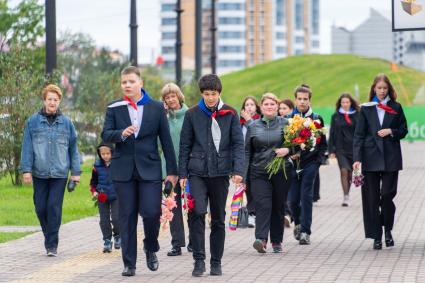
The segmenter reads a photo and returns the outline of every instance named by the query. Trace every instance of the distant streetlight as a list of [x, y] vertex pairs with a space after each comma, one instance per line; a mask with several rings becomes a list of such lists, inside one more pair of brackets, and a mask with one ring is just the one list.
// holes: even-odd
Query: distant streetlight
[[195, 5], [195, 79], [197, 80], [201, 77], [202, 69], [202, 0], [196, 0]]
[[136, 0], [131, 0], [130, 21], [130, 26], [129, 24], [130, 30], [130, 61], [131, 65], [136, 66], [138, 65], [137, 50], [137, 32], [138, 26], [137, 21], [137, 17]]
[[211, 66], [211, 70], [213, 74], [216, 74], [216, 32], [217, 28], [215, 22], [215, 11], [216, 9], [215, 4], [215, 0], [211, 0], [211, 25], [210, 29], [211, 33], [211, 63], [210, 61]]
[[45, 14], [46, 22], [45, 20], [46, 28], [45, 26], [46, 34], [46, 74], [51, 74], [57, 66], [56, 35], [56, 17], [55, 0], [45, 0]]
[[182, 49], [181, 28], [181, 14], [185, 11], [181, 9], [181, 0], [177, 0], [175, 12], [177, 13], [177, 26], [176, 37], [175, 50], [176, 54], [175, 67], [175, 71], [176, 81], [177, 85], [181, 87], [182, 81]]

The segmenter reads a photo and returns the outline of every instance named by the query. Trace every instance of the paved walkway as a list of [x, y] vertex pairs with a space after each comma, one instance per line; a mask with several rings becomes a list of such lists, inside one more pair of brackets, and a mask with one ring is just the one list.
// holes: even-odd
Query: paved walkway
[[39, 226], [0, 226], [0, 232], [37, 232], [41, 231], [41, 227]]
[[185, 251], [181, 257], [173, 258], [167, 257], [166, 253], [170, 246], [169, 232], [162, 232], [160, 238], [161, 249], [158, 255], [160, 266], [158, 272], [150, 272], [145, 265], [145, 257], [140, 247], [136, 277], [124, 278], [120, 275], [122, 268], [120, 252], [115, 251], [111, 254], [101, 254], [102, 243], [97, 216], [70, 223], [63, 226], [60, 233], [59, 256], [55, 258], [48, 258], [44, 255], [42, 233], [36, 233], [21, 239], [0, 245], [0, 282], [186, 282], [362, 282], [425, 282], [425, 189], [425, 143], [403, 143], [405, 169], [399, 176], [399, 193], [396, 198], [397, 210], [395, 227], [393, 233], [396, 244], [394, 248], [377, 251], [372, 250], [372, 241], [364, 239], [359, 188], [352, 188], [352, 206], [345, 208], [341, 207], [342, 196], [336, 162], [321, 168], [322, 198], [314, 208], [312, 243], [308, 246], [301, 246], [293, 239], [292, 229], [286, 230], [284, 241], [284, 253], [278, 254], [268, 253], [260, 256], [252, 247], [253, 237], [253, 229], [240, 229], [235, 232], [227, 230], [225, 252], [223, 260], [223, 277], [191, 278], [192, 262], [191, 255]]

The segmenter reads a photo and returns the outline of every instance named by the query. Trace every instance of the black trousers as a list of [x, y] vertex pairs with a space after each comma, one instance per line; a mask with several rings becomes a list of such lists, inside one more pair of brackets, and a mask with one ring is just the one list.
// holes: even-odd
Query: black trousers
[[250, 179], [252, 192], [256, 207], [256, 216], [255, 235], [256, 239], [268, 240], [270, 231], [270, 241], [273, 243], [281, 243], [283, 239], [284, 228], [283, 217], [284, 219], [285, 204], [287, 199], [287, 195], [291, 185], [292, 179], [291, 174], [288, 174], [288, 179], [286, 179], [283, 173], [279, 172], [270, 179], [268, 175], [262, 175], [258, 174], [252, 175]]
[[150, 181], [142, 180], [136, 170], [132, 180], [128, 182], [114, 182], [114, 187], [118, 195], [119, 207], [119, 215], [121, 238], [122, 254], [124, 265], [131, 268], [136, 268], [137, 252], [137, 232], [138, 214], [140, 214], [143, 220], [144, 236], [144, 249], [148, 251], [155, 252], [159, 251], [159, 245], [158, 238], [160, 227], [161, 204], [162, 198], [162, 180]]
[[255, 215], [255, 205], [252, 194], [251, 185], [250, 183], [248, 184], [247, 185], [245, 193], [247, 202], [246, 206], [248, 211], [249, 216], [250, 215]]
[[33, 199], [36, 213], [45, 238], [44, 244], [46, 249], [57, 248], [59, 239], [58, 235], [60, 226], [61, 225], [62, 209], [65, 187], [67, 182], [67, 178], [54, 178], [44, 179], [33, 177], [33, 186], [34, 190]]
[[193, 252], [193, 258], [196, 260], [205, 260], [206, 256], [205, 249], [205, 216], [207, 212], [208, 200], [210, 205], [211, 219], [210, 249], [211, 257], [210, 264], [221, 264], [221, 259], [223, 255], [225, 238], [225, 209], [228, 192], [229, 182], [229, 177], [217, 177], [211, 178], [205, 177], [191, 176], [189, 179], [190, 192], [193, 197], [195, 206], [189, 218], [190, 224], [189, 228], [190, 232], [190, 238], [192, 242]]
[[314, 180], [314, 185], [313, 198], [313, 202], [320, 200], [320, 176], [319, 171], [318, 171], [316, 176]]
[[119, 221], [119, 207], [118, 200], [114, 200], [112, 201], [108, 201], [104, 203], [99, 202], [98, 204], [100, 220], [99, 224], [100, 224], [101, 231], [103, 236], [103, 240], [111, 240], [113, 235], [114, 239], [115, 238], [120, 236]]
[[382, 226], [389, 231], [393, 229], [396, 207], [392, 199], [397, 195], [398, 171], [394, 171], [392, 172], [363, 172], [365, 179], [362, 188], [363, 218], [364, 219], [365, 233], [366, 238], [378, 239], [382, 239]]
[[171, 243], [174, 248], [178, 248], [186, 246], [185, 245], [185, 238], [184, 223], [182, 209], [182, 201], [181, 199], [182, 191], [180, 186], [178, 182], [176, 186], [174, 189], [174, 193], [176, 194], [175, 199], [177, 206], [177, 207], [173, 209], [173, 215], [174, 213], [173, 219], [170, 223], [170, 230], [171, 236], [172, 238]]

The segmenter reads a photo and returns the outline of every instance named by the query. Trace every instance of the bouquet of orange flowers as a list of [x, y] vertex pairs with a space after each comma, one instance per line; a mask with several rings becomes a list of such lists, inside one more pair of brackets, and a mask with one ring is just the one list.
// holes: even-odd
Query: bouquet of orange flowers
[[[299, 149], [302, 151], [305, 150], [314, 150], [315, 146], [320, 143], [321, 137], [322, 135], [326, 134], [326, 128], [322, 125], [320, 120], [314, 120], [309, 117], [303, 118], [299, 115], [295, 114], [293, 118], [289, 118], [288, 123], [283, 130], [284, 132], [282, 147], [290, 148], [292, 153], [293, 153]], [[276, 157], [267, 165], [266, 169], [269, 174], [269, 177], [276, 174], [281, 169], [283, 169], [286, 180], [287, 178], [285, 167], [285, 157]], [[298, 165], [299, 167], [299, 160]]]

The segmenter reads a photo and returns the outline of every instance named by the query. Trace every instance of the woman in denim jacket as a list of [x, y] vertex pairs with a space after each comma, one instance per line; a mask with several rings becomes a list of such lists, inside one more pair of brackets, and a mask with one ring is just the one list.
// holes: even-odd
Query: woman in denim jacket
[[27, 120], [24, 132], [21, 158], [20, 169], [23, 174], [23, 181], [27, 184], [33, 183], [34, 193], [33, 197], [35, 208], [45, 239], [44, 243], [46, 250], [48, 256], [57, 256], [58, 234], [61, 221], [64, 192], [69, 172], [71, 171], [71, 180], [78, 183], [80, 179], [80, 160], [77, 147], [77, 138], [74, 126], [68, 117], [62, 114], [58, 108], [62, 97], [62, 93], [59, 87], [51, 84], [47, 86], [42, 90], [44, 107], [39, 112], [34, 114]]

